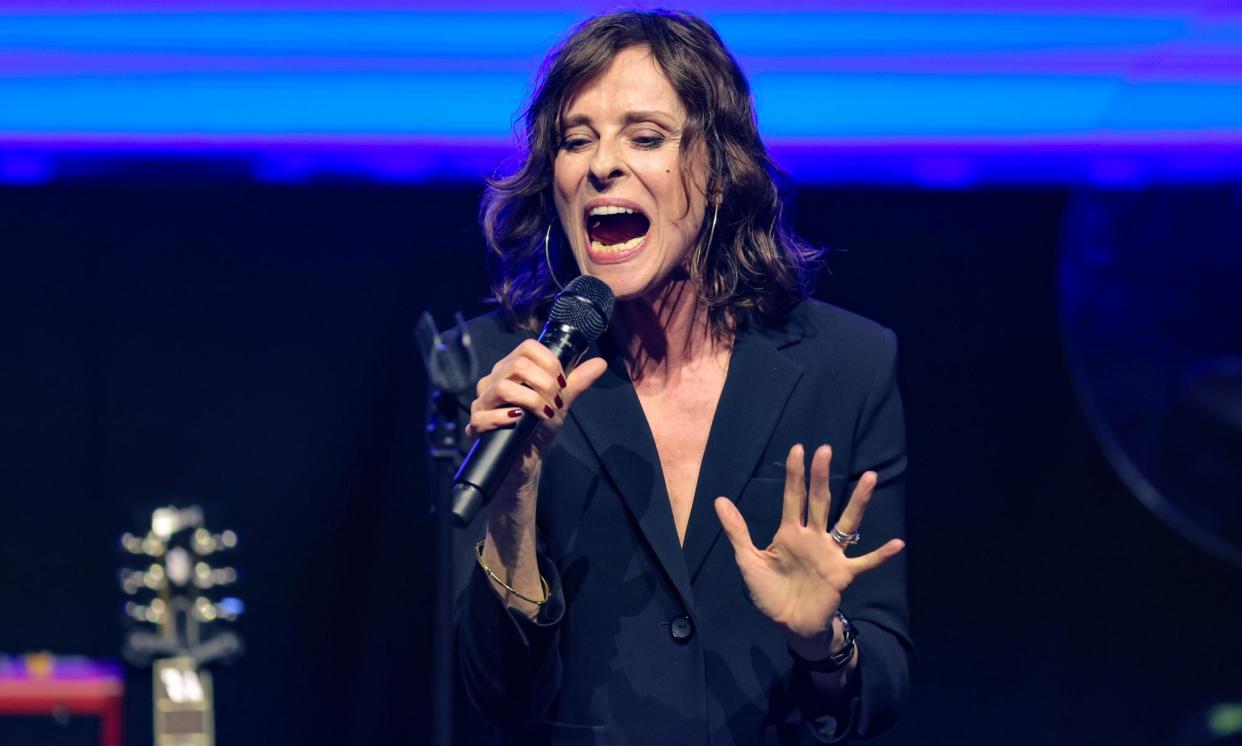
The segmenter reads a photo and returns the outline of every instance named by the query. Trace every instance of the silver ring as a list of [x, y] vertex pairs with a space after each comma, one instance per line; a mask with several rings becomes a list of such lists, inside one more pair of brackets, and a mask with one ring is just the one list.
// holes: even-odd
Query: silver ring
[[849, 534], [843, 533], [835, 524], [830, 531], [831, 538], [841, 546], [846, 547], [858, 543], [861, 539], [860, 533], [856, 531]]

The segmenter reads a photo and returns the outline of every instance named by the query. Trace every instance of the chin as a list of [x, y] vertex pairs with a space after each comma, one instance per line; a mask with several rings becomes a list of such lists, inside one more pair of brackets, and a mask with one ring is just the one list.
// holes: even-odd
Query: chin
[[635, 277], [630, 273], [614, 267], [604, 266], [588, 266], [585, 272], [606, 283], [612, 290], [618, 301], [632, 300], [643, 296], [649, 291], [651, 284], [650, 279]]
[[637, 267], [629, 267], [618, 265], [588, 266], [587, 273], [608, 284], [618, 301], [629, 301], [656, 297], [673, 283], [689, 281], [690, 277], [687, 269], [679, 267], [669, 272], [659, 272]]

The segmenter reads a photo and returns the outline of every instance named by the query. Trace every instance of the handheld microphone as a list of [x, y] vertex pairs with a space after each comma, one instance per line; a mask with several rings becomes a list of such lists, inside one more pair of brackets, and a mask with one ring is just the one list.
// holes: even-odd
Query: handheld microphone
[[[512, 428], [492, 430], [482, 434], [471, 449], [455, 477], [452, 498], [452, 511], [459, 525], [464, 526], [470, 523], [481, 506], [487, 503], [529, 443], [542, 420], [526, 412]], [[608, 323], [615, 303], [614, 295], [608, 285], [593, 276], [581, 275], [569, 283], [555, 298], [546, 325], [537, 340], [550, 350], [566, 368], [602, 334]]]

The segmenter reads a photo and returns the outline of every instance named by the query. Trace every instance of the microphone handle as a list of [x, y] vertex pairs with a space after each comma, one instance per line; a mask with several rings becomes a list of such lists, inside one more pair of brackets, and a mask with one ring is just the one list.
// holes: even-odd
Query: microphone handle
[[[455, 477], [452, 495], [452, 512], [459, 526], [465, 527], [471, 523], [480, 508], [490, 500], [523, 453], [543, 420], [526, 411], [512, 428], [498, 429], [485, 433], [475, 442]], [[574, 343], [581, 336], [571, 327], [546, 327], [538, 340], [554, 353], [563, 366], [567, 367], [580, 351]]]

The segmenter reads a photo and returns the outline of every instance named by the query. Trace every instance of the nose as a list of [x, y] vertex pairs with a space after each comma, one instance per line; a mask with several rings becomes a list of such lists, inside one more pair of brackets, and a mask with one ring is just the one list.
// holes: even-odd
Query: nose
[[625, 167], [621, 154], [616, 144], [604, 139], [599, 144], [594, 153], [589, 166], [589, 175], [594, 187], [598, 189], [606, 188], [609, 183], [624, 175]]

